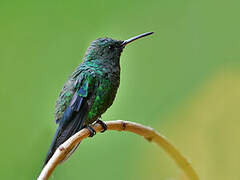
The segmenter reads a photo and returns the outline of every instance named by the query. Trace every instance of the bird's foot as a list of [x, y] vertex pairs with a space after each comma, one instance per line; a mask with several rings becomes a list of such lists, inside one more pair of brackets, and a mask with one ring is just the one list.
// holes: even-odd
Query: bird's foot
[[96, 135], [96, 132], [93, 127], [92, 127], [88, 125], [84, 128], [87, 128], [88, 129], [90, 133], [89, 137], [94, 137], [92, 136]]
[[106, 131], [107, 130], [107, 126], [104, 122], [99, 119], [95, 122], [101, 125], [103, 129], [101, 132], [102, 133]]

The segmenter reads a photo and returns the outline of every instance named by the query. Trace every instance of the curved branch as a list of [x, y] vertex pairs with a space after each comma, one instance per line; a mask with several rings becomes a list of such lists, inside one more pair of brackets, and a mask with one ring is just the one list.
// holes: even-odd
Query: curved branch
[[[109, 121], [105, 122], [107, 126], [107, 130], [113, 130], [133, 132], [134, 133], [144, 137], [145, 138], [149, 141], [153, 141], [154, 142], [160, 146], [169, 154], [179, 167], [190, 180], [199, 180], [199, 178], [197, 174], [187, 159], [171, 144], [169, 142], [165, 137], [161, 135], [156, 131], [152, 128], [144, 126], [140, 124], [132, 122], [119, 120], [115, 120], [117, 121]], [[57, 149], [52, 157], [43, 169], [41, 173], [38, 178], [38, 180], [47, 180], [52, 173], [56, 167], [64, 158], [68, 152], [70, 152], [73, 147], [81, 141], [89, 136], [90, 134], [89, 130], [85, 128], [80, 131], [71, 137], [61, 145]], [[101, 132], [99, 131], [103, 130], [102, 126], [98, 124], [94, 124], [93, 127], [94, 128], [96, 132]]]

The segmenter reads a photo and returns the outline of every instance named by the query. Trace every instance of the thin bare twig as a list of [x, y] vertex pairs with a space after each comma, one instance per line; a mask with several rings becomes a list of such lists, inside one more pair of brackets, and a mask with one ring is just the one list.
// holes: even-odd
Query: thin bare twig
[[[132, 132], [139, 135], [144, 137], [145, 138], [149, 141], [153, 141], [154, 142], [163, 148], [171, 157], [176, 163], [179, 167], [190, 180], [199, 180], [199, 178], [197, 174], [187, 159], [171, 144], [169, 142], [165, 137], [161, 135], [156, 131], [152, 128], [144, 126], [140, 124], [132, 122], [120, 120], [117, 120], [113, 121], [109, 121], [105, 122], [107, 126], [107, 130], [127, 131]], [[84, 139], [88, 137], [90, 134], [89, 130], [85, 128], [80, 131], [71, 137], [65, 142], [61, 145], [59, 147], [43, 169], [41, 173], [38, 178], [38, 180], [47, 180], [57, 166], [71, 150], [74, 146]], [[94, 124], [93, 127], [97, 133], [103, 130], [102, 126], [98, 124]]]

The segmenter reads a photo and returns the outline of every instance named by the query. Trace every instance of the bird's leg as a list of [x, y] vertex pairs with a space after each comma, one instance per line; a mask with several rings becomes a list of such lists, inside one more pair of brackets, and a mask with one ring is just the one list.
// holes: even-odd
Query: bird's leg
[[87, 125], [84, 127], [88, 129], [90, 133], [89, 137], [93, 137], [96, 133], [96, 132], [93, 127], [89, 126], [91, 125]]
[[107, 130], [107, 126], [104, 122], [99, 119], [95, 122], [101, 125], [103, 129], [101, 132], [102, 133], [106, 131]]

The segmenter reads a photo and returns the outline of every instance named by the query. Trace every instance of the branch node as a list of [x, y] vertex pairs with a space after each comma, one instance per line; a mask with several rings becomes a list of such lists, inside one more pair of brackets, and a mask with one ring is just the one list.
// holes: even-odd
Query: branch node
[[153, 140], [153, 137], [145, 137], [146, 140], [150, 142]]
[[60, 151], [64, 151], [66, 149], [62, 146], [60, 146], [59, 149]]
[[123, 120], [122, 122], [122, 130], [124, 131], [126, 128], [126, 124]]

